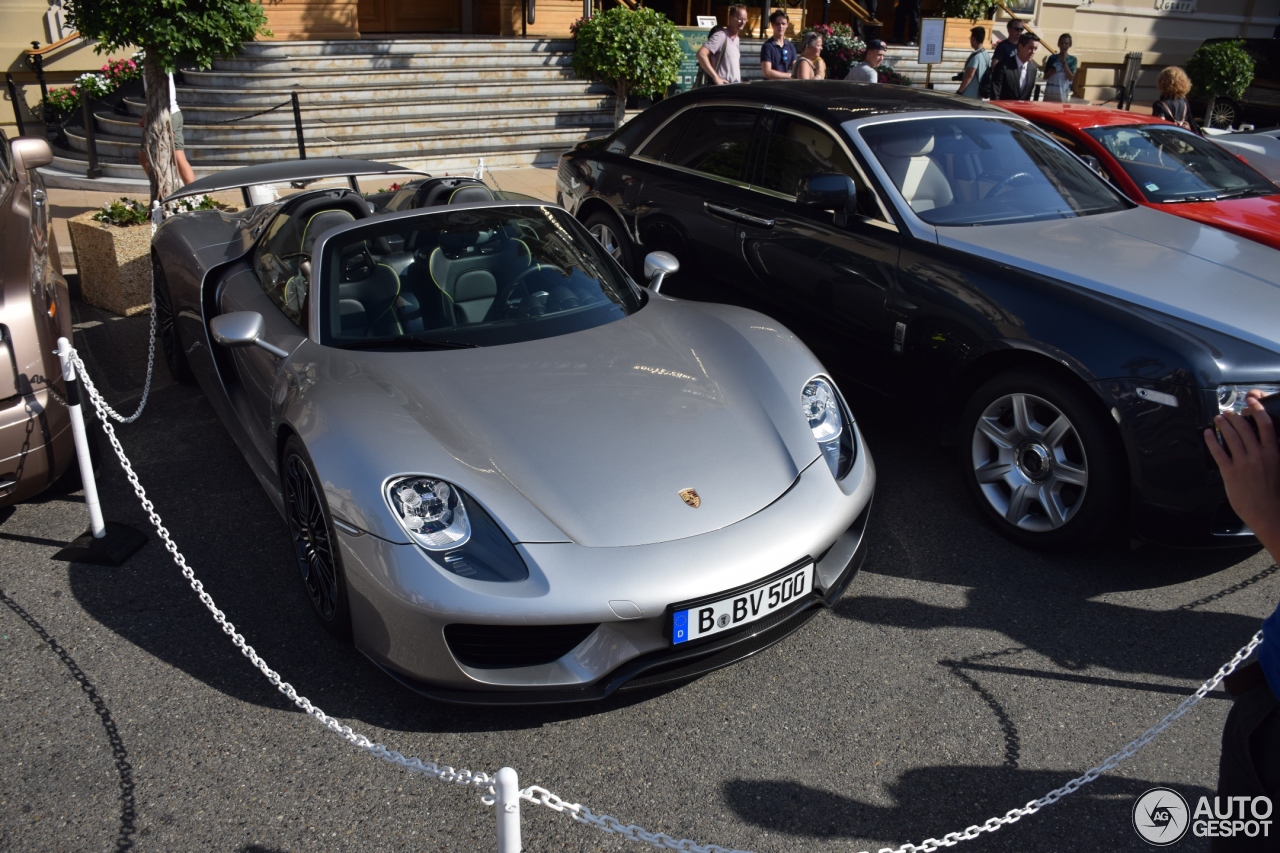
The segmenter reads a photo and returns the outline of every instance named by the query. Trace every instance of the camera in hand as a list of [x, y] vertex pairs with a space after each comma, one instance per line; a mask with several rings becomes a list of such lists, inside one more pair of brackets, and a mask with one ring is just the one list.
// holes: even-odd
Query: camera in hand
[[[1259, 401], [1262, 405], [1264, 410], [1272, 420], [1275, 428], [1280, 432], [1280, 393], [1275, 393], [1262, 397]], [[1246, 408], [1241, 414], [1249, 424], [1253, 426], [1256, 434], [1257, 426], [1250, 415], [1250, 409]], [[1224, 443], [1221, 432], [1217, 427], [1215, 422], [1214, 430], [1220, 444]]]

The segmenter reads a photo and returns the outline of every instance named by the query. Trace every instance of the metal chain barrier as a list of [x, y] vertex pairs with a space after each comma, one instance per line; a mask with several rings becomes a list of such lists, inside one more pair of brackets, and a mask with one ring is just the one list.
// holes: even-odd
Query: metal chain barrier
[[[222, 630], [247, 659], [291, 702], [338, 737], [380, 759], [413, 773], [485, 791], [481, 801], [491, 806], [496, 803], [495, 775], [445, 766], [404, 755], [375, 742], [322, 711], [267, 665], [217, 606], [185, 560], [145, 492], [107, 416], [130, 423], [143, 409], [127, 420], [112, 411], [94, 385], [78, 353], [73, 349], [70, 356], [127, 478], [167, 551]], [[1189, 711], [1251, 655], [1263, 640], [1260, 631], [1208, 680], [1153, 727], [1096, 766], [1040, 798], [961, 831], [948, 833], [940, 839], [928, 838], [918, 845], [909, 842], [897, 848], [882, 848], [877, 853], [930, 853], [990, 833], [1031, 815], [1073, 793], [1131, 757]], [[519, 791], [519, 798], [570, 816], [575, 820], [606, 832], [662, 849], [694, 853], [749, 853], [713, 844], [703, 846], [689, 839], [676, 839], [664, 833], [651, 833], [634, 824], [625, 824], [610, 815], [598, 815], [584, 804], [568, 802], [544, 787], [532, 786]], [[152, 309], [152, 356], [154, 352], [154, 290]], [[147, 388], [151, 373], [149, 363]]]
[[410, 772], [461, 785], [487, 789], [493, 784], [495, 778], [491, 774], [444, 766], [414, 757], [407, 757], [353, 730], [339, 720], [326, 714], [269, 667], [217, 606], [189, 566], [154, 508], [122, 448], [108, 417], [112, 413], [93, 383], [78, 353], [73, 348], [71, 356], [81, 383], [93, 404], [112, 447], [127, 477], [156, 531], [181, 572], [218, 624], [244, 656], [285, 696], [296, 706], [345, 741], [389, 763], [402, 767]]

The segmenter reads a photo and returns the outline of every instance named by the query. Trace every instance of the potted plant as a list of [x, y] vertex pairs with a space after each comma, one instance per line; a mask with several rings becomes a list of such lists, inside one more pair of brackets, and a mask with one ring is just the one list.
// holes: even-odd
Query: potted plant
[[[87, 303], [121, 316], [130, 316], [148, 310], [152, 298], [151, 285], [150, 247], [151, 243], [150, 212], [145, 202], [123, 197], [105, 204], [100, 210], [85, 213], [68, 219], [68, 227], [80, 281], [81, 297]], [[175, 207], [180, 211], [230, 208], [206, 196], [180, 200]]]
[[663, 15], [649, 8], [631, 10], [624, 6], [617, 6], [606, 11], [577, 21], [572, 27], [575, 43], [572, 68], [579, 77], [603, 81], [615, 92], [615, 128], [623, 123], [628, 94], [651, 98], [660, 94], [676, 81], [682, 56], [681, 38], [674, 25]]
[[1254, 79], [1254, 61], [1244, 48], [1243, 41], [1225, 41], [1205, 44], [1196, 49], [1186, 64], [1186, 71], [1193, 85], [1193, 95], [1207, 100], [1204, 122], [1205, 127], [1231, 127], [1238, 117], [1236, 105]]

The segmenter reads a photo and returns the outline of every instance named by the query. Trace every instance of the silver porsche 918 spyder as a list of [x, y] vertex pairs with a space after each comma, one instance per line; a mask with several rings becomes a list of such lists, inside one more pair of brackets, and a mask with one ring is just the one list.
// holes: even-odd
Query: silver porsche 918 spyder
[[[166, 358], [177, 379], [197, 380], [289, 525], [302, 581], [320, 621], [405, 685], [428, 696], [462, 703], [555, 702], [601, 698], [617, 689], [678, 681], [729, 664], [780, 640], [842, 594], [864, 559], [864, 534], [875, 482], [874, 465], [839, 391], [811, 352], [776, 321], [744, 309], [672, 299], [637, 285], [572, 216], [554, 204], [506, 199], [467, 201], [452, 189], [429, 206], [389, 213], [376, 210], [352, 178], [350, 188], [310, 189], [236, 213], [201, 211], [171, 216], [156, 230], [153, 245], [158, 314]], [[222, 173], [183, 188], [183, 195], [257, 183], [396, 172], [398, 167], [354, 161], [303, 161]], [[425, 199], [438, 179], [420, 179], [414, 190]]]

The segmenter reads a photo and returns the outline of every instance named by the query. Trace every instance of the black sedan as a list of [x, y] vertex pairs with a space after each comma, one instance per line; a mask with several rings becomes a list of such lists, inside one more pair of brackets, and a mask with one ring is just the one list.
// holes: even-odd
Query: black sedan
[[677, 256], [681, 270], [668, 289], [676, 295], [744, 302], [781, 317], [819, 353], [955, 444], [967, 486], [981, 512], [1005, 535], [1029, 547], [1062, 548], [1120, 530], [1175, 545], [1249, 544], [1255, 541], [1230, 510], [1201, 434], [1217, 412], [1238, 405], [1247, 387], [1280, 386], [1280, 253], [1229, 233], [1134, 205], [1062, 147], [1022, 119], [980, 102], [896, 87], [825, 81], [783, 81], [702, 89], [661, 102], [605, 139], [582, 143], [559, 161], [558, 196], [623, 265], [633, 270], [643, 254], [661, 249]]

